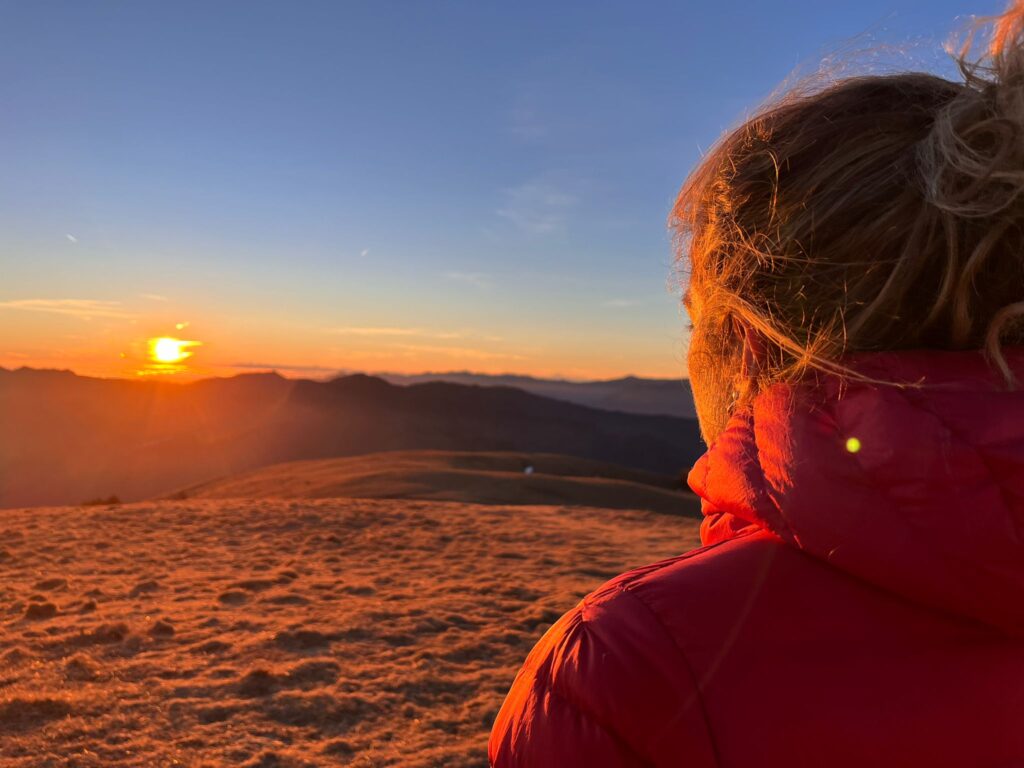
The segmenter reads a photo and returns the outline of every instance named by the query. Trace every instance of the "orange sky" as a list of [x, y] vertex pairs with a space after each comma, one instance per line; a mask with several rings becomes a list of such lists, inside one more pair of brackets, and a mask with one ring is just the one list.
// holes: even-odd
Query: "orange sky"
[[[152, 296], [141, 296], [130, 302], [89, 300], [0, 301], [0, 365], [11, 369], [22, 366], [70, 369], [85, 376], [118, 377], [158, 376], [182, 380], [274, 369], [292, 377], [326, 377], [340, 371], [416, 373], [430, 371], [468, 370], [484, 373], [519, 373], [543, 377], [586, 379], [613, 378], [628, 374], [673, 379], [685, 374], [682, 333], [674, 339], [667, 327], [661, 338], [637, 339], [626, 329], [589, 332], [569, 327], [548, 335], [531, 328], [503, 333], [501, 329], [478, 330], [430, 324], [348, 324], [316, 325], [269, 312], [244, 316], [224, 315]], [[150, 339], [168, 337], [188, 341], [188, 358], [175, 365], [157, 364], [152, 360]]]

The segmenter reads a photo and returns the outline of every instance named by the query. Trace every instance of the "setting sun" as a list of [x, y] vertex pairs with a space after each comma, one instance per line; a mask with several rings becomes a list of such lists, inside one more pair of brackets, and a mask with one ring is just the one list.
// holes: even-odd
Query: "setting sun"
[[149, 339], [150, 351], [150, 358], [155, 362], [167, 364], [179, 363], [188, 358], [193, 354], [189, 349], [199, 344], [199, 342], [186, 340], [182, 340], [170, 337], [161, 337]]

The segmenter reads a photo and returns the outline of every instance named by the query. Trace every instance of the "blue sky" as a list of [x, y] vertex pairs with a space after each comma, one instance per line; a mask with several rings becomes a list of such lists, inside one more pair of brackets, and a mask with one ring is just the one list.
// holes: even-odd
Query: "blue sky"
[[918, 66], [945, 67], [940, 48], [961, 15], [997, 12], [994, 2], [915, 1], [698, 3], [694, 2], [298, 2], [77, 2], [0, 2], [0, 269], [0, 365], [48, 365], [107, 375], [131, 375], [147, 337], [181, 332], [199, 341], [193, 373], [220, 373], [274, 365], [298, 374], [340, 369], [513, 371], [573, 377], [684, 375], [684, 319], [668, 286], [672, 251], [664, 221], [682, 179], [708, 146], [797, 67], [808, 67], [836, 48], [904, 44]]

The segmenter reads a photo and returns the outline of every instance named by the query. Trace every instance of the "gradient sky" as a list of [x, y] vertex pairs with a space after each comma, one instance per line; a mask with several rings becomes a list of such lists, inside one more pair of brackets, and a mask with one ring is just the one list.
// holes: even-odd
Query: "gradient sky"
[[0, 365], [68, 368], [92, 375], [135, 376], [144, 366], [147, 339], [162, 335], [201, 341], [186, 369], [193, 376], [275, 367], [291, 375], [321, 376], [336, 370], [405, 371], [465, 369], [582, 378], [634, 375], [684, 376], [684, 318], [669, 285], [672, 252], [665, 222], [674, 194], [700, 153], [798, 66], [809, 67], [836, 48], [905, 44], [919, 66], [947, 67], [940, 48], [961, 15], [998, 12], [1001, 3], [942, 0], [861, 0], [857, 2], [225, 2], [1, 2], [0, 10]]

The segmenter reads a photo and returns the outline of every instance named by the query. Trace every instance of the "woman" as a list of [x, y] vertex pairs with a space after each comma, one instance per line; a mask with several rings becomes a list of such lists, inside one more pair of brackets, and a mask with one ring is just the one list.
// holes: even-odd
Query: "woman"
[[920, 73], [843, 79], [819, 92], [791, 94], [724, 138], [686, 182], [672, 213], [690, 278], [686, 300], [694, 325], [688, 362], [702, 430], [710, 447], [687, 478], [703, 502], [702, 549], [626, 573], [598, 589], [552, 627], [528, 658], [495, 722], [488, 751], [493, 767], [849, 768], [1007, 768], [1024, 766], [1024, 390], [1024, 170], [1024, 1], [996, 19], [987, 54], [971, 65], [961, 53], [962, 83]]

